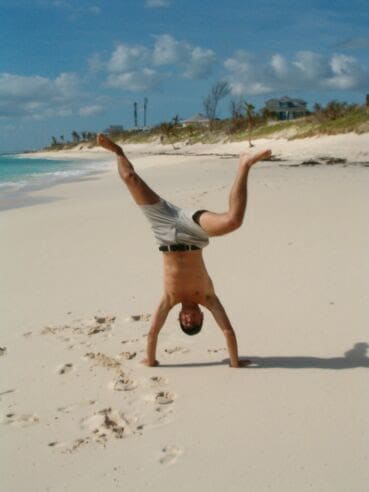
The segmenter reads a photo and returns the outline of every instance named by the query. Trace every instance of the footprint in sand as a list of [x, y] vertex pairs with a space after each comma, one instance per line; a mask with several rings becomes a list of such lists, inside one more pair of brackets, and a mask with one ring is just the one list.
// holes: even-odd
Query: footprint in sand
[[181, 449], [176, 446], [166, 446], [162, 449], [161, 456], [159, 459], [159, 462], [164, 465], [168, 465], [172, 464], [176, 462], [178, 458], [183, 452]]
[[105, 332], [111, 330], [111, 324], [115, 322], [116, 317], [114, 316], [94, 316], [94, 320], [91, 322], [92, 326], [89, 327], [88, 331], [88, 335], [93, 335], [98, 333]]
[[164, 349], [165, 352], [169, 354], [172, 354], [178, 352], [184, 353], [188, 353], [189, 351], [189, 350], [183, 347], [177, 346], [176, 347]]
[[63, 334], [65, 333], [75, 335], [83, 335], [87, 333], [90, 336], [101, 332], [105, 332], [111, 330], [111, 325], [116, 320], [115, 316], [102, 316], [98, 315], [91, 319], [86, 320], [78, 319], [74, 323], [62, 325], [47, 325], [41, 330], [41, 334], [44, 335], [50, 334], [59, 335], [63, 341], [71, 341], [70, 337], [65, 337]]
[[2, 347], [0, 347], [0, 356], [2, 356], [6, 354], [7, 350], [8, 349], [4, 346]]
[[104, 354], [99, 352], [95, 353], [93, 352], [89, 352], [84, 355], [84, 357], [89, 359], [93, 361], [96, 366], [99, 366], [104, 367], [108, 369], [112, 369], [119, 370], [121, 366], [120, 362], [115, 359]]
[[226, 350], [225, 348], [220, 348], [218, 349], [208, 349], [207, 352], [211, 354], [215, 354]]
[[173, 403], [175, 399], [175, 395], [174, 394], [170, 392], [165, 392], [164, 391], [156, 393], [155, 398], [155, 402], [159, 404], [160, 405], [166, 405], [171, 404]]
[[111, 408], [107, 408], [97, 412], [90, 417], [81, 420], [81, 428], [89, 430], [92, 434], [92, 439], [96, 442], [103, 444], [105, 444], [109, 438], [114, 438], [121, 439], [134, 433], [138, 426], [137, 425], [136, 419], [129, 418], [119, 411]]
[[136, 380], [129, 378], [122, 374], [117, 380], [112, 382], [110, 386], [116, 391], [131, 391], [137, 388], [138, 384]]
[[8, 389], [10, 390], [6, 390], [0, 393], [0, 397], [7, 394], [13, 393], [17, 390], [13, 389]]
[[121, 352], [118, 356], [119, 358], [127, 360], [130, 360], [136, 357], [137, 353], [135, 352], [131, 352], [127, 351], [125, 352]]
[[151, 314], [139, 314], [137, 315], [132, 315], [127, 318], [126, 321], [130, 322], [135, 321], [149, 321], [151, 318]]
[[139, 342], [139, 338], [135, 338], [131, 339], [125, 339], [121, 341], [121, 344], [132, 343], [134, 343]]
[[83, 437], [85, 438], [79, 438], [75, 439], [70, 447], [66, 447], [69, 445], [66, 443], [58, 443], [57, 441], [53, 441], [47, 444], [50, 447], [62, 448], [62, 452], [65, 453], [72, 453], [76, 451], [80, 447], [90, 443], [92, 438], [88, 437]]
[[59, 375], [63, 375], [73, 370], [73, 364], [71, 363], [66, 363], [58, 369], [58, 373]]
[[169, 380], [163, 377], [155, 376], [152, 377], [150, 377], [150, 382], [152, 386], [162, 386], [167, 384]]
[[12, 425], [24, 427], [32, 426], [33, 425], [39, 423], [39, 419], [40, 418], [35, 415], [29, 414], [25, 414], [18, 416], [17, 415], [13, 413], [8, 413], [10, 414], [5, 415], [5, 419], [2, 420], [2, 423], [6, 425]]
[[116, 319], [116, 317], [114, 316], [94, 316], [95, 321], [100, 324], [109, 323], [113, 323]]
[[97, 402], [94, 400], [87, 400], [85, 401], [79, 402], [71, 405], [63, 406], [57, 408], [57, 411], [60, 412], [68, 414], [75, 410], [79, 407], [81, 407], [89, 405], [93, 405]]

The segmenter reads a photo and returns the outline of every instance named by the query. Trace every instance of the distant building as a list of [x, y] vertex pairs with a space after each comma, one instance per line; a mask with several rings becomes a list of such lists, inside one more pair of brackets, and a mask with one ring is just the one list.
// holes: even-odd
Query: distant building
[[183, 120], [181, 120], [180, 124], [184, 127], [191, 125], [201, 125], [208, 126], [211, 120], [204, 115], [200, 113], [196, 115], [190, 118]]
[[285, 96], [279, 99], [271, 99], [266, 102], [266, 108], [271, 111], [277, 114], [279, 120], [289, 120], [304, 116], [308, 113], [307, 108], [307, 103], [301, 99], [296, 99]]
[[110, 125], [109, 127], [104, 130], [104, 134], [105, 133], [109, 135], [111, 135], [118, 134], [124, 132], [124, 129], [122, 125]]

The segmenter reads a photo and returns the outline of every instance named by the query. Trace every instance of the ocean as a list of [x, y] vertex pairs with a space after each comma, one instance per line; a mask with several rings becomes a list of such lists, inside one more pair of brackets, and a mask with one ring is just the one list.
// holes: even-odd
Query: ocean
[[62, 182], [74, 180], [104, 170], [106, 164], [100, 161], [78, 160], [58, 160], [50, 159], [30, 158], [13, 154], [0, 154], [0, 195], [12, 195], [43, 188]]

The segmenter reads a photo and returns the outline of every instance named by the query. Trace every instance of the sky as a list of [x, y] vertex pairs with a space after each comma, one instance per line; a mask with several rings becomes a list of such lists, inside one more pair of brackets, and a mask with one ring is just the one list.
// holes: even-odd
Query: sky
[[72, 131], [102, 131], [111, 124], [133, 128], [133, 103], [138, 102], [139, 124], [143, 125], [143, 99], [148, 97], [147, 122], [150, 126], [176, 117], [187, 118], [204, 111], [202, 102], [215, 82], [222, 80], [228, 81], [231, 92], [218, 109], [218, 117], [229, 117], [231, 100], [245, 100], [260, 109], [268, 99], [286, 95], [304, 99], [311, 110], [315, 102], [324, 104], [333, 99], [362, 104], [369, 89], [369, 8], [366, 0], [228, 0], [0, 0], [0, 152], [36, 149], [49, 144], [52, 137], [70, 139]]

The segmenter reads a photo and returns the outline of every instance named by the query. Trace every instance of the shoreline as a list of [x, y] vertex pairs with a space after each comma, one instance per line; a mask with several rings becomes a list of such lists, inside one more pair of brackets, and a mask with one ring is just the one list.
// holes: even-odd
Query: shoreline
[[[352, 134], [315, 137], [300, 140], [272, 139], [263, 139], [255, 140], [255, 145], [250, 149], [247, 142], [240, 142], [209, 144], [179, 145], [175, 149], [170, 145], [162, 145], [158, 142], [145, 144], [133, 144], [123, 145], [126, 153], [138, 170], [147, 168], [150, 159], [155, 157], [163, 159], [163, 163], [174, 165], [186, 159], [205, 158], [236, 159], [241, 151], [252, 152], [257, 151], [263, 148], [271, 148], [274, 156], [273, 162], [281, 166], [291, 167], [329, 165], [356, 166], [369, 167], [369, 134]], [[92, 149], [76, 149], [56, 151], [44, 151], [15, 154], [20, 157], [62, 160], [101, 163], [106, 168], [92, 170], [81, 176], [72, 176], [58, 179], [53, 182], [26, 186], [24, 190], [4, 192], [0, 202], [0, 212], [14, 208], [31, 206], [40, 202], [37, 195], [41, 190], [54, 189], [60, 185], [91, 179], [114, 169], [116, 159], [99, 146]]]
[[[9, 209], [33, 205], [38, 203], [37, 197], [37, 193], [43, 190], [52, 189], [60, 185], [91, 179], [99, 175], [110, 171], [111, 167], [111, 159], [104, 155], [85, 156], [81, 156], [77, 153], [66, 155], [40, 155], [35, 153], [31, 156], [27, 154], [14, 154], [14, 157], [24, 159], [40, 159], [48, 161], [61, 161], [62, 164], [68, 163], [74, 166], [70, 168], [54, 169], [53, 170], [47, 169], [47, 162], [43, 163], [46, 167], [45, 172], [39, 172], [35, 174], [27, 176], [21, 176], [19, 181], [11, 181], [2, 183], [0, 198], [0, 212]], [[13, 165], [17, 166], [15, 158]]]

